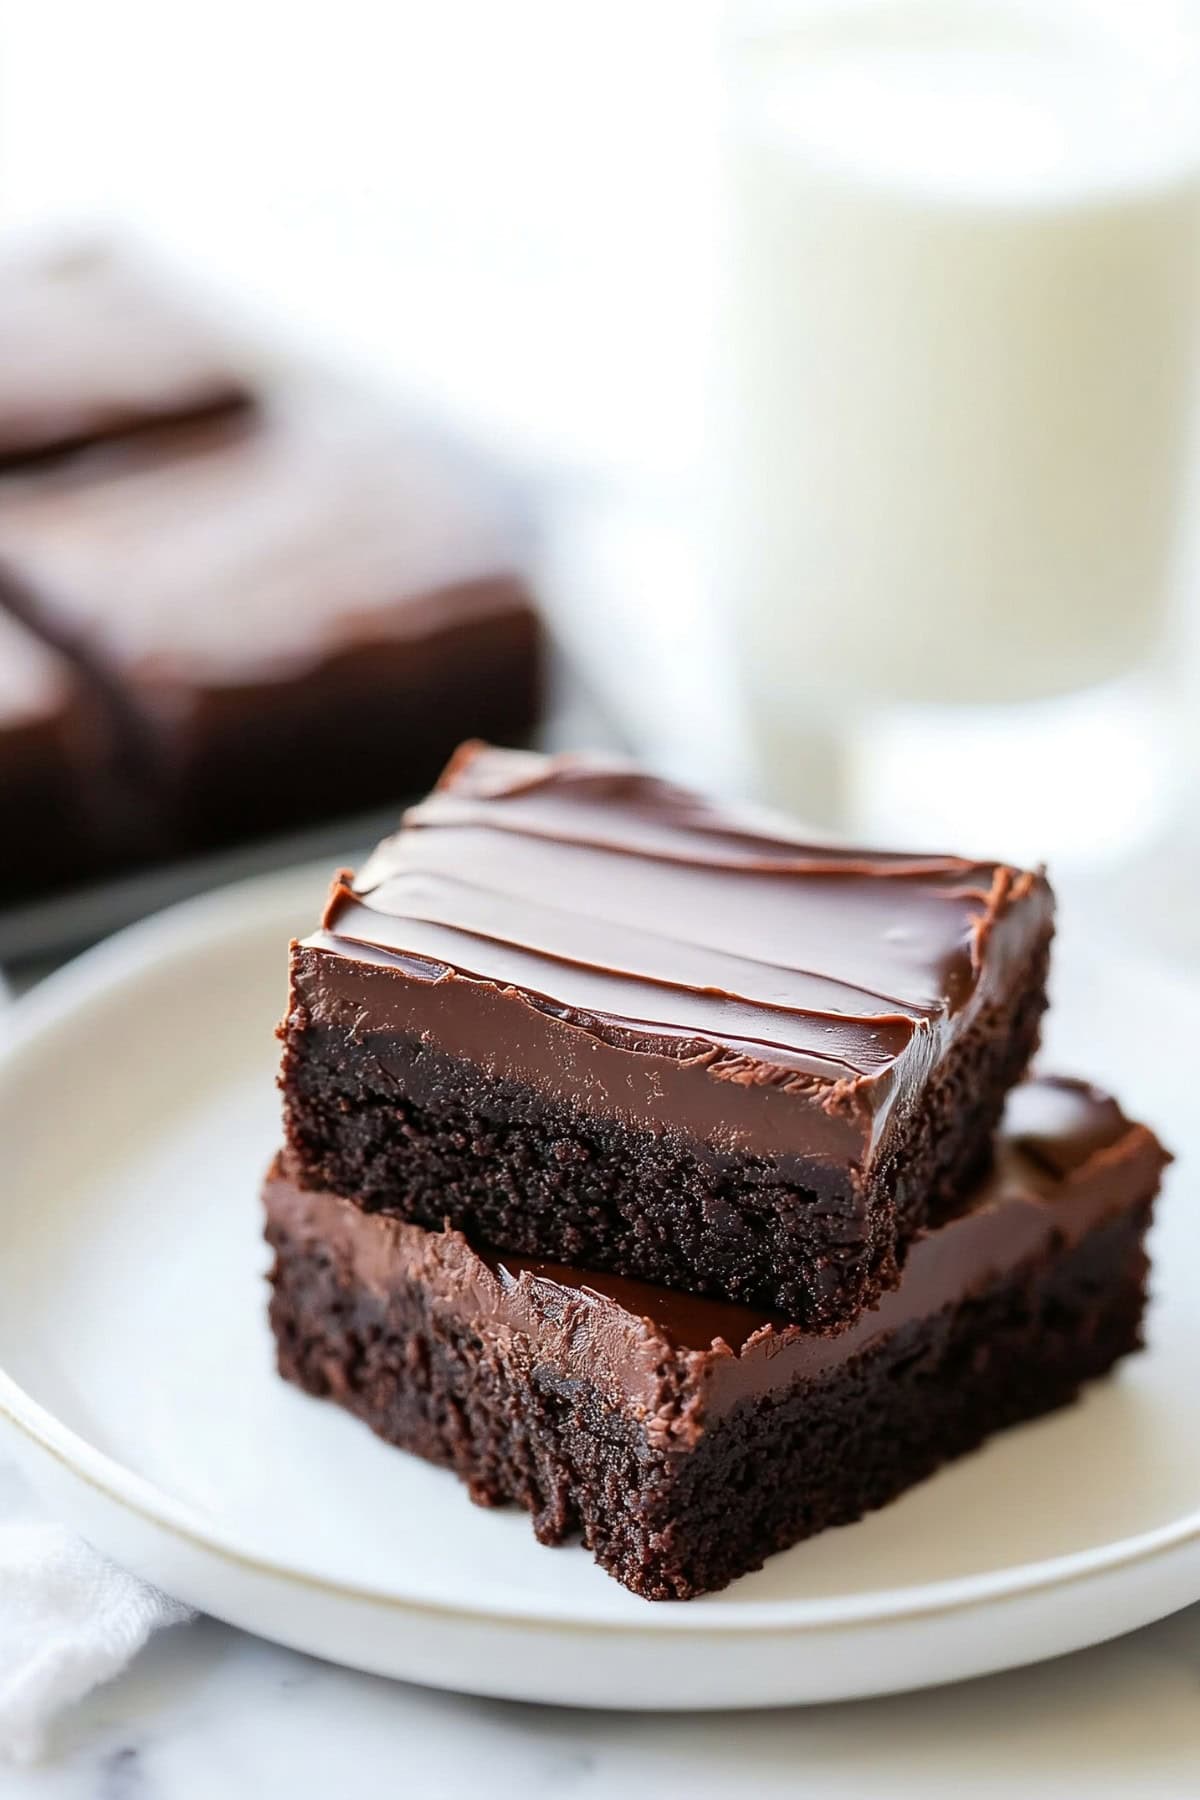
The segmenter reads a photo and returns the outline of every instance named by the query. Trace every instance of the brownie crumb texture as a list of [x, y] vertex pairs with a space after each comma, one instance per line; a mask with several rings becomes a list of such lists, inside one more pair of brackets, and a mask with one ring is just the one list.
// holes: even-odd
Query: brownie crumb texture
[[277, 1224], [267, 1230], [275, 1251], [271, 1314], [281, 1374], [311, 1394], [333, 1398], [394, 1444], [454, 1470], [480, 1505], [518, 1504], [530, 1513], [537, 1538], [552, 1545], [579, 1533], [602, 1567], [635, 1593], [650, 1599], [684, 1599], [720, 1589], [770, 1556], [823, 1529], [858, 1519], [1002, 1428], [1059, 1407], [1140, 1343], [1147, 1265], [1142, 1243], [1150, 1201], [1095, 1230], [1068, 1253], [1050, 1252], [971, 1298], [894, 1332], [838, 1369], [765, 1399], [743, 1402], [702, 1434], [695, 1449], [667, 1451], [628, 1410], [585, 1383], [561, 1378], [518, 1334], [479, 1334], [440, 1316], [418, 1284], [400, 1285], [386, 1301], [353, 1282], [328, 1250], [292, 1240]]

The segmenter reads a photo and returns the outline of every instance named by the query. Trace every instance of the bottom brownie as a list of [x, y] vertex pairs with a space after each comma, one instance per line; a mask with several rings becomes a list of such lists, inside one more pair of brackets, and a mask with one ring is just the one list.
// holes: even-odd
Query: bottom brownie
[[993, 1168], [957, 1217], [918, 1238], [899, 1287], [838, 1337], [815, 1336], [738, 1306], [519, 1258], [481, 1256], [456, 1232], [435, 1233], [298, 1186], [281, 1159], [266, 1182], [268, 1236], [276, 1251], [271, 1316], [282, 1374], [312, 1393], [333, 1397], [390, 1441], [454, 1469], [481, 1505], [515, 1501], [531, 1512], [538, 1539], [553, 1544], [578, 1531], [605, 1570], [646, 1598], [687, 1598], [719, 1588], [800, 1539], [874, 1509], [1001, 1427], [1060, 1406], [1139, 1343], [1147, 1267], [1143, 1240], [1166, 1154], [1146, 1128], [1129, 1124], [1113, 1101], [1077, 1083], [1037, 1080], [1012, 1096]]

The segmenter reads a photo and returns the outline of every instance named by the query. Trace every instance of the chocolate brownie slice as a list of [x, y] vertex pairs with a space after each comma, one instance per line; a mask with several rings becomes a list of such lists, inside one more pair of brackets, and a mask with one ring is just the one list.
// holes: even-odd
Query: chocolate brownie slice
[[478, 1253], [454, 1230], [435, 1233], [302, 1186], [285, 1157], [266, 1181], [267, 1234], [275, 1250], [271, 1315], [282, 1375], [316, 1395], [332, 1397], [393, 1443], [453, 1469], [480, 1504], [520, 1503], [547, 1545], [579, 1532], [607, 1572], [646, 1598], [687, 1598], [718, 1588], [803, 1538], [876, 1508], [999, 1429], [1062, 1405], [1139, 1343], [1147, 1264], [1142, 1242], [1166, 1157], [1150, 1130], [1127, 1122], [1115, 1102], [1082, 1084], [1039, 1079], [1011, 1096], [994, 1166], [955, 1218], [920, 1234], [897, 1289], [840, 1335], [812, 1335], [760, 1312], [544, 1262]]
[[814, 845], [783, 823], [725, 809], [607, 758], [533, 756], [469, 745], [357, 876], [337, 881], [320, 930], [293, 947], [291, 1003], [281, 1030], [287, 1136], [297, 1174], [309, 1184], [430, 1227], [447, 1220], [477, 1242], [763, 1307], [816, 1329], [845, 1323], [893, 1283], [912, 1235], [958, 1195], [983, 1158], [1007, 1091], [1024, 1071], [1038, 1036], [1052, 923], [1052, 894], [1041, 875], [993, 864]]

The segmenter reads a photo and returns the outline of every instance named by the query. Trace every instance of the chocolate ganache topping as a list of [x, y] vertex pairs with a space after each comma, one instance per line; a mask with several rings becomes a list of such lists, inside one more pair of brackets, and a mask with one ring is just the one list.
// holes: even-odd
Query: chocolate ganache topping
[[665, 1118], [731, 1151], [786, 1151], [793, 1129], [775, 1103], [801, 1096], [828, 1116], [807, 1149], [834, 1157], [859, 1154], [873, 1144], [898, 1093], [920, 1087], [953, 1037], [1028, 961], [1051, 928], [1053, 897], [1041, 874], [949, 856], [912, 856], [810, 843], [786, 822], [750, 810], [730, 811], [609, 757], [543, 756], [469, 744], [460, 748], [431, 797], [412, 809], [357, 875], [336, 882], [321, 930], [301, 945], [296, 982], [313, 1019], [371, 1032], [408, 1030], [451, 1052], [589, 1107], [657, 1125]]

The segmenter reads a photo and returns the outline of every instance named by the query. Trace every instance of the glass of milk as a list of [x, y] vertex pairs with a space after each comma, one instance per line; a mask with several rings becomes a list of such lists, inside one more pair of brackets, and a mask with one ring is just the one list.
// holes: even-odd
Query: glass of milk
[[848, 708], [884, 703], [997, 704], [1039, 701], [1118, 678], [1144, 659], [1163, 629], [1191, 418], [1200, 307], [1197, 260], [1200, 65], [1197, 9], [1149, 0], [858, 0], [731, 11], [725, 170], [729, 202], [720, 335], [716, 565], [726, 614], [736, 613], [752, 732], [768, 792], [812, 812], [836, 812], [839, 733]]

